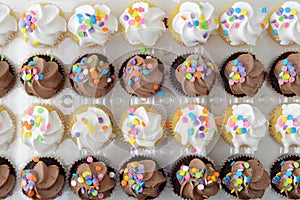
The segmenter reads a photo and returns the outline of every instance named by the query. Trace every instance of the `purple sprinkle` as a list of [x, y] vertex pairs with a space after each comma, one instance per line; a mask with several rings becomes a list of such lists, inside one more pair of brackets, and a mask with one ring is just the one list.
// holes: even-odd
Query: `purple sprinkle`
[[234, 7], [233, 9], [232, 7], [228, 10], [233, 13], [234, 11]]
[[200, 121], [203, 121], [204, 119], [203, 115], [202, 117], [201, 115], [199, 118]]
[[192, 26], [194, 25], [190, 22], [188, 22], [187, 26], [190, 28], [194, 27]]
[[201, 133], [199, 134], [199, 138], [204, 138], [205, 136], [205, 134]]
[[236, 126], [232, 129], [235, 130], [239, 129], [238, 128], [238, 126]]
[[206, 75], [207, 76], [211, 75], [211, 71], [212, 73], [211, 69], [207, 69], [206, 72], [205, 76]]
[[199, 129], [201, 131], [202, 131], [206, 128], [204, 126], [200, 126]]
[[27, 21], [26, 24], [28, 26], [29, 26], [33, 23], [31, 21]]
[[95, 30], [92, 26], [91, 29], [87, 30], [91, 33], [95, 32]]
[[190, 72], [193, 73], [197, 70], [194, 68], [190, 68]]
[[144, 170], [144, 165], [142, 164], [139, 165], [139, 169], [140, 171]]
[[186, 70], [186, 66], [185, 65], [181, 65], [181, 69], [184, 70]]
[[80, 133], [78, 132], [77, 131], [74, 135], [76, 136], [74, 137], [80, 137]]
[[100, 27], [104, 26], [105, 23], [102, 21], [97, 25]]
[[26, 20], [31, 21], [32, 17], [31, 15], [26, 15]]
[[243, 20], [245, 18], [244, 15], [240, 15], [239, 18], [239, 20]]
[[84, 33], [84, 37], [88, 37], [87, 33], [85, 31]]
[[286, 130], [288, 127], [286, 124], [283, 128], [283, 130]]
[[32, 125], [34, 125], [34, 120], [32, 118], [30, 121], [31, 126]]
[[242, 77], [244, 77], [248, 74], [244, 71], [241, 72]]
[[197, 62], [192, 62], [191, 65], [194, 69], [195, 68], [197, 67]]
[[197, 126], [201, 123], [197, 120], [195, 120], [193, 124], [195, 125], [193, 126]]
[[99, 181], [97, 178], [95, 179], [93, 179], [93, 183], [98, 183]]
[[135, 65], [136, 64], [136, 60], [135, 59], [131, 59], [130, 62], [131, 65]]
[[199, 40], [194, 40], [191, 42], [195, 43], [199, 43]]
[[93, 178], [89, 175], [86, 175], [85, 178], [87, 180], [91, 180]]
[[191, 13], [190, 17], [192, 18], [190, 19], [194, 19], [195, 17], [194, 13]]
[[290, 73], [291, 76], [296, 76], [296, 72], [291, 70]]
[[139, 77], [135, 77], [134, 81], [137, 82], [139, 81]]
[[104, 121], [102, 117], [99, 117], [98, 120], [99, 123], [103, 123], [103, 121]]
[[225, 13], [229, 16], [231, 16], [233, 13], [229, 10]]
[[82, 73], [79, 74], [79, 79], [82, 80], [84, 79], [84, 74]]
[[202, 184], [204, 184], [205, 183], [203, 179], [199, 179], [199, 183]]
[[284, 14], [284, 16], [283, 14], [284, 19], [288, 19], [288, 16]]
[[85, 13], [86, 16], [90, 17], [91, 15], [89, 13]]
[[225, 19], [220, 22], [223, 24], [224, 24], [228, 21]]
[[290, 15], [289, 18], [290, 20], [294, 19], [294, 15]]
[[237, 15], [233, 15], [233, 16], [236, 21], [239, 17]]
[[203, 38], [207, 38], [208, 36], [208, 32], [206, 32], [203, 34]]
[[34, 31], [32, 29], [28, 27], [28, 29], [27, 27], [28, 32], [32, 33]]
[[284, 10], [283, 6], [282, 8], [281, 6], [278, 10], [281, 12], [285, 11]]
[[277, 9], [276, 13], [278, 16], [282, 15], [282, 12], [278, 10]]
[[128, 15], [124, 15], [123, 19], [126, 21], [130, 20], [129, 19], [129, 16]]

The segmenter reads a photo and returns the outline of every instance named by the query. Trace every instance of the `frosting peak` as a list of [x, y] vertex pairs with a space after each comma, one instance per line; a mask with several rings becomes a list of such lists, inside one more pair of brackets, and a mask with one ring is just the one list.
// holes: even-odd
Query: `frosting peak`
[[11, 36], [13, 33], [17, 31], [17, 22], [16, 20], [11, 14], [10, 8], [3, 4], [0, 4], [0, 28], [1, 26], [0, 33], [0, 46], [3, 46]]
[[[4, 110], [0, 112], [0, 150], [1, 152], [5, 150], [6, 150], [12, 139], [14, 135], [15, 130], [15, 126], [14, 122], [11, 117], [9, 113], [5, 110]], [[1, 185], [0, 187], [1, 189]]]

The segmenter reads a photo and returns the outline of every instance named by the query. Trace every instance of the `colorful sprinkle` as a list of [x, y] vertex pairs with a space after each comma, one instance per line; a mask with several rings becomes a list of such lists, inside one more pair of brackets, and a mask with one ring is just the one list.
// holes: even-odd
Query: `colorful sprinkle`
[[129, 184], [136, 194], [139, 194], [144, 191], [143, 190], [145, 186], [145, 182], [143, 181], [144, 177], [144, 165], [137, 162], [132, 162], [127, 165], [127, 168], [123, 169], [125, 170], [120, 173], [123, 174], [123, 179], [121, 182], [122, 187], [124, 187]]
[[30, 87], [32, 87], [32, 83], [34, 80], [39, 81], [43, 80], [44, 79], [44, 75], [40, 73], [39, 73], [38, 69], [40, 68], [35, 67], [35, 61], [33, 60], [31, 61], [29, 61], [28, 64], [23, 66], [22, 69], [22, 80]]
[[136, 28], [140, 26], [141, 25], [146, 23], [146, 19], [142, 16], [144, 16], [145, 8], [141, 7], [137, 8], [135, 8], [132, 7], [128, 9], [128, 14], [124, 15], [123, 18], [130, 26], [134, 26]]
[[296, 134], [299, 128], [300, 124], [297, 118], [292, 115], [283, 115], [279, 117], [277, 121], [277, 126], [283, 129], [284, 132], [285, 130], [285, 134]]
[[297, 74], [294, 65], [288, 59], [284, 59], [283, 63], [283, 67], [282, 65], [281, 70], [278, 75], [278, 81], [279, 85], [282, 85], [289, 82], [290, 83], [294, 82]]
[[228, 81], [230, 85], [233, 85], [237, 83], [241, 83], [245, 82], [245, 78], [247, 74], [247, 73], [244, 67], [243, 63], [242, 63], [237, 59], [236, 58], [233, 62], [233, 67], [232, 65], [231, 71], [228, 75]]

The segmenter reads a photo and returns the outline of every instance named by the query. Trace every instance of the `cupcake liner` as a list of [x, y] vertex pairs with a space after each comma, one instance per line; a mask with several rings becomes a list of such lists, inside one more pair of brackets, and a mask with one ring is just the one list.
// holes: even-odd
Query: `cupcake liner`
[[[157, 109], [151, 105], [146, 105], [148, 104], [143, 105], [142, 104], [138, 105], [134, 105], [130, 106], [130, 108], [125, 111], [122, 116], [119, 124], [120, 132], [121, 137], [123, 142], [124, 142], [128, 145], [134, 149], [132, 149], [133, 151], [136, 150], [137, 152], [141, 152], [144, 150], [149, 150], [153, 149], [158, 146], [161, 142], [163, 142], [166, 137], [166, 129], [165, 124], [166, 120], [163, 114]], [[132, 108], [137, 109], [141, 107], [144, 107], [147, 112], [149, 112], [161, 115], [161, 124], [160, 124], [163, 131], [163, 135], [156, 141], [154, 146], [153, 147], [147, 146], [138, 146], [136, 147], [128, 141], [126, 139], [124, 135], [124, 133], [122, 129], [124, 127], [122, 127], [125, 120], [128, 115], [129, 109]], [[144, 140], [146, 139], [145, 137]]]
[[[106, 107], [104, 105], [92, 104], [93, 105], [88, 105], [82, 106], [78, 108], [74, 111], [70, 117], [70, 120], [68, 130], [70, 137], [75, 141], [73, 142], [77, 143], [77, 138], [73, 137], [71, 131], [74, 124], [77, 121], [75, 115], [78, 114], [85, 112], [89, 108], [97, 108], [102, 110], [107, 114], [110, 119], [112, 126], [112, 132], [110, 137], [107, 141], [102, 147], [101, 149], [104, 148], [115, 139], [116, 135], [119, 131], [119, 128], [117, 124], [111, 111]], [[89, 151], [91, 150], [86, 150]]]
[[[59, 170], [59, 175], [62, 175], [64, 178], [64, 183], [61, 189], [58, 193], [59, 194], [55, 195], [54, 199], [56, 199], [60, 197], [62, 193], [61, 192], [63, 191], [67, 181], [67, 173], [65, 168], [60, 159], [57, 158], [52, 156], [42, 156], [40, 157], [35, 157], [28, 161], [20, 172], [19, 177], [20, 175], [19, 180], [23, 179], [22, 178], [22, 172], [26, 169], [33, 169], [35, 166], [39, 161], [43, 161], [47, 166], [54, 165], [58, 166]], [[30, 197], [24, 193], [24, 191], [21, 185], [21, 190], [20, 192], [24, 195], [21, 195], [27, 199], [33, 199], [32, 197]], [[37, 199], [36, 195], [34, 194], [34, 199], [36, 199]]]
[[[131, 56], [123, 62], [119, 71], [119, 75], [118, 75], [121, 86], [126, 92], [132, 96], [142, 98], [149, 98], [153, 96], [162, 88], [164, 81], [164, 75], [160, 83], [156, 83], [154, 84], [158, 87], [154, 88], [154, 92], [153, 93], [152, 91], [150, 96], [148, 96], [139, 95], [132, 93], [126, 89], [125, 84], [123, 78], [124, 71], [123, 71], [126, 67], [127, 63], [135, 56], [139, 56], [145, 59], [149, 56], [154, 59], [157, 59], [158, 63], [158, 67], [159, 71], [163, 74], [165, 66], [164, 65], [159, 59], [154, 56], [149, 54], [144, 54], [138, 53]], [[147, 84], [146, 82], [145, 86]], [[141, 71], [140, 73], [142, 73]]]
[[[264, 79], [266, 78], [266, 74], [264, 65], [261, 61], [257, 59], [255, 54], [249, 51], [241, 50], [243, 51], [237, 51], [231, 54], [225, 58], [224, 59], [221, 63], [219, 67], [221, 82], [222, 80], [222, 86], [227, 93], [235, 97], [241, 98], [246, 97], [253, 97], [257, 94], [263, 85], [265, 80], [263, 80], [257, 91], [254, 95], [254, 96], [247, 96], [245, 93], [241, 94], [234, 94], [230, 87], [229, 80], [227, 79], [227, 75], [225, 75], [225, 68], [228, 63], [236, 59], [241, 55], [246, 54], [250, 54], [253, 56], [254, 60], [259, 62], [264, 68], [264, 75], [263, 73]], [[246, 87], [250, 88], [248, 89], [255, 87], [251, 85], [250, 85]], [[247, 72], [245, 73], [250, 73], [248, 72]], [[246, 80], [245, 82], [247, 82]], [[247, 77], [247, 74], [246, 75]]]
[[[100, 157], [90, 156], [85, 156], [75, 161], [71, 166], [69, 171], [70, 173], [68, 176], [68, 185], [69, 187], [75, 195], [77, 195], [74, 190], [71, 189], [71, 180], [74, 173], [76, 173], [77, 168], [82, 164], [84, 163], [101, 162], [105, 163], [106, 166], [108, 171], [107, 172], [110, 177], [110, 175], [111, 171], [115, 175], [113, 179], [116, 181], [115, 187], [110, 190], [110, 195], [107, 197], [105, 198], [112, 198], [114, 193], [114, 191], [117, 185], [118, 179], [118, 174], [117, 172], [112, 166], [106, 159]], [[87, 159], [91, 159], [93, 161], [91, 162], [87, 161]]]
[[17, 125], [15, 117], [11, 110], [7, 107], [3, 105], [0, 105], [0, 112], [5, 111], [7, 112], [11, 120], [14, 127], [13, 130], [13, 134], [10, 140], [6, 142], [8, 143], [6, 144], [2, 144], [1, 148], [2, 147], [4, 146], [4, 149], [0, 148], [0, 152], [2, 153], [6, 153], [5, 152], [16, 137]]
[[[295, 93], [291, 94], [284, 94], [281, 90], [278, 81], [277, 75], [273, 73], [277, 62], [286, 58], [290, 55], [295, 53], [299, 53], [299, 51], [295, 50], [288, 50], [290, 51], [283, 52], [274, 58], [270, 63], [269, 68], [269, 72], [267, 80], [268, 80], [268, 85], [270, 85], [276, 93], [286, 97], [293, 97], [297, 95]], [[298, 67], [300, 67], [299, 65]]]
[[[16, 37], [18, 30], [17, 30], [13, 32], [12, 32], [3, 45], [0, 45], [1, 47], [5, 47], [9, 43]], [[3, 5], [7, 6], [10, 10], [10, 16], [12, 16], [16, 21], [16, 30], [17, 28], [17, 18], [15, 12], [5, 3], [0, 3]]]
[[[191, 102], [192, 103], [188, 103], [181, 106], [171, 115], [170, 122], [170, 132], [177, 142], [184, 146], [185, 146], [193, 152], [204, 156], [208, 153], [207, 149], [208, 145], [210, 150], [211, 149], [214, 147], [209, 146], [217, 143], [213, 141], [217, 139], [218, 139], [218, 131], [217, 126], [213, 134], [211, 141], [210, 141], [202, 146], [200, 147], [199, 145], [195, 146], [194, 147], [192, 143], [189, 143], [185, 145], [182, 144], [182, 139], [179, 133], [175, 132], [175, 130], [176, 124], [180, 121], [180, 117], [182, 117], [177, 114], [182, 112], [180, 111], [190, 106], [191, 105], [201, 106], [206, 109], [207, 109], [207, 107], [200, 104]], [[215, 125], [215, 118], [213, 118], [214, 123]], [[209, 110], [207, 111], [212, 115]]]
[[7, 95], [8, 94], [13, 90], [16, 88], [16, 84], [17, 74], [13, 64], [12, 63], [10, 59], [9, 61], [8, 57], [7, 59], [5, 55], [1, 54], [1, 56], [0, 61], [4, 61], [4, 62], [8, 63], [9, 67], [9, 70], [13, 76], [14, 77], [12, 82], [11, 83], [8, 87], [7, 91], [6, 92], [3, 96], [0, 96], [0, 98], [5, 98]]
[[[187, 155], [178, 159], [173, 165], [171, 171], [171, 177], [170, 179], [173, 192], [180, 198], [187, 200], [188, 200], [188, 198], [184, 198], [180, 196], [180, 191], [181, 187], [180, 183], [179, 183], [176, 175], [179, 170], [180, 170], [182, 165], [184, 165], [188, 166], [191, 160], [195, 159], [199, 159], [205, 163], [206, 164], [210, 164], [213, 166], [215, 166], [214, 162], [209, 158], [204, 156], [194, 155]], [[221, 188], [221, 185], [220, 186]]]
[[[34, 94], [30, 94], [25, 91], [30, 97], [31, 96], [47, 100], [47, 99], [51, 99], [56, 97], [63, 91], [65, 84], [66, 81], [64, 80], [66, 79], [65, 74], [66, 74], [65, 72], [64, 65], [56, 56], [50, 55], [46, 53], [40, 53], [32, 55], [26, 59], [27, 60], [23, 62], [20, 73], [19, 74], [19, 78], [24, 88], [25, 81], [22, 78], [22, 68], [23, 66], [28, 64], [28, 63], [36, 58], [42, 58], [47, 61], [47, 62], [52, 61], [58, 64], [58, 68], [59, 72], [62, 76], [62, 83], [60, 87], [57, 90], [55, 95], [49, 98], [43, 98], [39, 96]], [[25, 90], [25, 88], [23, 89]]]
[[[120, 172], [119, 176], [120, 180], [120, 184], [123, 191], [125, 192], [124, 189], [121, 184], [122, 184], [123, 176], [124, 169], [126, 168], [128, 163], [141, 161], [144, 160], [151, 160], [155, 162], [156, 166], [156, 170], [158, 170], [166, 179], [166, 175], [164, 170], [158, 162], [151, 156], [147, 155], [148, 156], [142, 155], [136, 155], [129, 158], [124, 162], [120, 165]], [[163, 191], [167, 183], [167, 179], [164, 183], [160, 184], [159, 188], [158, 189], [158, 195], [160, 195]], [[133, 198], [135, 197], [130, 196]], [[151, 197], [148, 198], [152, 199]]]
[[91, 99], [104, 97], [109, 93], [110, 93], [112, 89], [115, 85], [117, 81], [116, 82], [115, 67], [109, 61], [107, 57], [102, 54], [98, 53], [87, 53], [87, 52], [82, 55], [76, 58], [74, 62], [72, 62], [73, 64], [74, 65], [81, 62], [81, 59], [85, 57], [95, 55], [97, 56], [99, 60], [106, 62], [104, 63], [109, 63], [110, 71], [110, 81], [111, 81], [109, 85], [105, 90], [108, 90], [103, 94], [96, 94], [96, 91], [94, 95], [90, 95], [82, 94], [76, 89], [74, 84], [74, 80], [72, 80], [71, 76], [73, 68], [72, 65], [68, 75], [69, 79], [69, 81], [73, 90], [75, 91], [75, 93], [83, 97], [87, 98], [91, 98]]
[[[66, 131], [66, 120], [62, 112], [57, 108], [51, 105], [45, 104], [40, 104], [36, 103], [29, 106], [24, 112], [24, 113], [22, 116], [28, 115], [27, 110], [30, 109], [32, 110], [35, 106], [41, 106], [45, 108], [50, 112], [55, 111], [58, 115], [64, 128], [60, 141], [56, 141], [58, 142], [55, 146], [57, 147], [53, 147], [47, 150], [45, 151], [47, 152], [40, 151], [35, 148], [31, 147], [33, 146], [29, 146], [25, 145], [29, 148], [35, 151], [36, 153], [44, 155], [47, 154], [55, 154], [55, 150], [57, 150], [59, 145], [61, 144], [66, 137], [67, 136]], [[23, 137], [23, 133], [24, 134], [28, 134], [24, 129], [22, 124], [22, 120], [20, 118], [20, 130]], [[30, 137], [32, 137], [33, 136], [29, 134]], [[28, 137], [26, 135], [24, 136]], [[38, 137], [37, 140], [39, 140]], [[43, 141], [43, 138], [42, 139]], [[23, 141], [22, 142], [23, 144]]]
[[2, 198], [6, 199], [8, 197], [12, 196], [14, 192], [15, 188], [16, 190], [17, 180], [18, 182], [17, 177], [17, 175], [16, 168], [14, 164], [10, 159], [5, 156], [1, 156], [0, 159], [0, 165], [8, 165], [9, 167], [9, 172], [10, 170], [9, 174], [12, 174], [15, 178], [15, 182], [12, 189], [11, 190], [11, 191]]
[[[206, 96], [209, 95], [212, 89], [215, 84], [217, 74], [216, 71], [217, 69], [215, 64], [214, 61], [204, 55], [201, 54], [203, 53], [199, 53], [195, 52], [196, 53], [189, 53], [183, 54], [179, 56], [172, 62], [170, 70], [170, 80], [171, 84], [178, 93], [185, 96], [192, 97]], [[208, 83], [208, 93], [204, 95], [196, 94], [194, 96], [186, 94], [183, 89], [182, 86], [176, 78], [175, 74], [176, 72], [177, 67], [181, 65], [186, 59], [188, 57], [194, 54], [198, 55], [208, 60], [208, 62], [212, 63], [214, 69], [211, 76], [213, 75], [215, 76], [213, 79], [211, 84]]]

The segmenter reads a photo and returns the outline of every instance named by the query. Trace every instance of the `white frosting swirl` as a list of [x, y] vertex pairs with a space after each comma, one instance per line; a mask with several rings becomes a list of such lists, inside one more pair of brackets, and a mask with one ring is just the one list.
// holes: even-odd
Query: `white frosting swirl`
[[287, 148], [291, 146], [291, 145], [295, 145], [300, 146], [300, 105], [298, 104], [283, 104], [282, 107], [282, 115], [278, 117], [277, 122], [275, 126], [275, 131], [281, 133], [283, 146]]
[[15, 130], [15, 126], [10, 116], [6, 110], [4, 110], [0, 112], [0, 152], [2, 152], [6, 150], [14, 135]]
[[209, 2], [201, 3], [189, 2], [185, 2], [180, 5], [179, 11], [174, 18], [172, 22], [172, 27], [180, 36], [183, 43], [187, 46], [194, 46], [200, 43], [206, 43], [209, 37], [210, 33], [214, 30], [218, 28], [219, 24], [217, 19], [214, 14], [214, 8]]
[[27, 8], [27, 9], [23, 14], [19, 22], [19, 28], [22, 32], [23, 40], [28, 43], [35, 47], [39, 47], [52, 46], [56, 43], [61, 34], [66, 31], [66, 23], [65, 19], [61, 16], [59, 8], [57, 6], [48, 4], [44, 5], [38, 4], [34, 4]]
[[136, 148], [143, 147], [155, 147], [157, 141], [163, 137], [164, 131], [162, 125], [162, 117], [160, 114], [149, 111], [149, 112], [142, 106], [136, 109], [130, 108], [129, 113], [123, 122], [122, 127], [123, 136], [125, 141], [129, 142], [132, 146]]
[[232, 135], [232, 142], [235, 148], [238, 149], [244, 145], [251, 148], [252, 150], [257, 151], [259, 143], [264, 136], [266, 135], [267, 131], [267, 127], [268, 123], [264, 115], [260, 111], [259, 109], [255, 107], [248, 104], [241, 104], [239, 105], [232, 105], [232, 116], [229, 117], [226, 126], [226, 131]]
[[244, 43], [248, 45], [255, 46], [257, 40], [261, 35], [264, 30], [268, 27], [267, 10], [265, 7], [261, 9], [254, 8], [247, 2], [240, 1], [235, 3], [224, 13], [222, 15], [220, 19], [221, 26], [223, 30], [223, 35], [228, 36], [230, 40], [230, 44], [234, 46], [244, 44]]
[[7, 41], [12, 34], [13, 32], [17, 31], [17, 22], [16, 20], [11, 14], [10, 8], [3, 4], [0, 4], [0, 28], [1, 26], [0, 33], [0, 46], [4, 46]]
[[125, 34], [129, 43], [133, 45], [143, 44], [147, 46], [153, 46], [157, 41], [162, 34], [166, 29], [164, 24], [162, 20], [165, 14], [162, 10], [156, 7], [150, 7], [148, 3], [142, 2], [135, 2], [130, 8], [126, 8], [119, 18], [120, 22], [125, 29]]
[[64, 125], [57, 111], [53, 111], [49, 112], [47, 108], [40, 106], [34, 106], [34, 109], [28, 109], [25, 114], [21, 119], [23, 132], [22, 137], [22, 141], [25, 145], [34, 149], [40, 153], [48, 153], [55, 150], [60, 143], [63, 136], [64, 130]]
[[71, 17], [68, 23], [68, 28], [71, 33], [78, 39], [80, 46], [85, 47], [97, 44], [100, 45], [104, 45], [109, 38], [109, 36], [118, 30], [118, 22], [115, 16], [111, 12], [110, 8], [105, 5], [95, 4], [97, 5], [84, 5], [79, 7], [75, 9], [75, 13]]
[[215, 123], [215, 120], [213, 116], [207, 109], [200, 105], [191, 104], [184, 108], [179, 111], [180, 118], [178, 122], [177, 122], [173, 131], [180, 136], [182, 144], [188, 146], [192, 145], [197, 151], [197, 152], [204, 153], [206, 152], [206, 147], [212, 140], [217, 130]]
[[279, 40], [281, 45], [289, 45], [295, 43], [299, 45], [300, 43], [300, 4], [299, 2], [291, 1], [287, 1], [281, 5], [270, 17], [270, 23], [272, 30], [272, 34], [274, 34], [274, 36], [278, 37]]
[[112, 136], [112, 130], [111, 121], [109, 117], [102, 109], [95, 107], [88, 107], [87, 111], [80, 113], [75, 115], [76, 121], [71, 128], [71, 132], [72, 136], [76, 138], [79, 149], [86, 149], [92, 151], [92, 153], [96, 153], [109, 141]]

